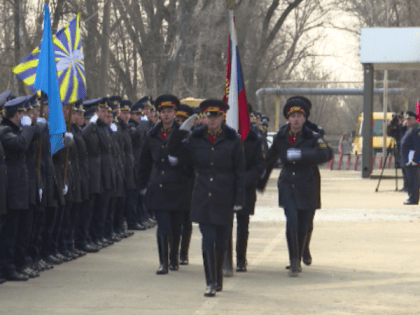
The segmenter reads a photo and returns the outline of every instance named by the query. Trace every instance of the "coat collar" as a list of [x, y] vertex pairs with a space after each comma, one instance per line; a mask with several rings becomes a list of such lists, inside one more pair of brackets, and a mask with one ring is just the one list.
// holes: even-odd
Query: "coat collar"
[[[223, 139], [235, 139], [238, 137], [238, 133], [232, 128], [226, 125], [227, 124], [222, 124], [222, 128], [221, 126], [222, 131], [215, 143], [219, 142]], [[192, 137], [199, 138], [203, 138], [207, 139], [207, 127], [208, 126], [204, 125], [193, 130], [192, 135]]]
[[19, 132], [21, 128], [21, 127], [12, 122], [11, 120], [5, 117], [3, 117], [1, 124], [7, 126], [8, 126], [15, 132]]
[[[151, 128], [148, 132], [149, 136], [151, 137], [155, 137], [160, 135], [160, 131], [162, 126], [162, 122], [160, 120], [158, 123]], [[179, 129], [179, 124], [178, 124], [174, 121], [171, 128], [171, 132], [175, 129]]]
[[[302, 126], [301, 137], [301, 138], [305, 139], [309, 139], [317, 137], [318, 133], [317, 132], [310, 130], [305, 124]], [[277, 135], [278, 138], [287, 138], [287, 133], [289, 130], [289, 124], [286, 124], [279, 128]]]

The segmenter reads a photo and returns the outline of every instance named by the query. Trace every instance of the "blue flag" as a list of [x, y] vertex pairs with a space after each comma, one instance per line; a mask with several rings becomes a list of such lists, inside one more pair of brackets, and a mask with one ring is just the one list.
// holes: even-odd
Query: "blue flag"
[[59, 88], [55, 59], [54, 58], [54, 45], [52, 39], [52, 35], [48, 5], [44, 3], [43, 26], [43, 33], [40, 48], [38, 64], [35, 75], [34, 87], [44, 92], [48, 97], [48, 105], [49, 109], [48, 114], [49, 129], [50, 151], [51, 155], [53, 154], [64, 146], [63, 141], [62, 134], [66, 131], [66, 127], [60, 99]]

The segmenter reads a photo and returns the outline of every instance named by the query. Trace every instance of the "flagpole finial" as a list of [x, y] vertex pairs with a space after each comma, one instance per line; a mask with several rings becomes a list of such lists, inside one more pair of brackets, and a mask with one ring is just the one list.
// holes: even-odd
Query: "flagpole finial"
[[226, 0], [227, 4], [228, 11], [229, 10], [233, 10], [235, 6], [235, 0]]

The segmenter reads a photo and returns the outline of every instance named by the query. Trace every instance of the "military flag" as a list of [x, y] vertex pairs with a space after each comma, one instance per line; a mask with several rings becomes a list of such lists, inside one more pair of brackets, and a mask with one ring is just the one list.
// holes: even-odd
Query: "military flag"
[[[63, 104], [73, 103], [86, 96], [86, 84], [84, 64], [84, 59], [81, 42], [80, 29], [80, 13], [75, 18], [70, 21], [70, 23], [60, 30], [54, 35], [52, 40], [54, 45], [54, 56], [56, 64], [60, 90], [60, 99]], [[21, 80], [33, 90], [36, 91], [34, 86], [35, 74], [37, 68], [40, 50], [37, 46], [29, 55], [22, 60], [20, 64], [16, 65], [12, 70], [20, 80]]]
[[247, 100], [246, 96], [241, 64], [239, 55], [234, 15], [233, 10], [229, 10], [230, 27], [229, 38], [229, 44], [227, 57], [225, 91], [224, 102], [227, 98], [227, 102], [230, 108], [226, 116], [226, 123], [231, 127], [238, 131], [242, 141], [244, 141], [250, 129], [250, 122], [247, 104]]
[[52, 35], [49, 12], [48, 4], [44, 4], [43, 23], [43, 31], [37, 65], [34, 77], [33, 85], [34, 89], [43, 91], [48, 97], [48, 113], [50, 149], [50, 153], [51, 155], [63, 147], [63, 134], [66, 130], [66, 127], [61, 105], [57, 75], [56, 63], [54, 59], [54, 45], [52, 39]]

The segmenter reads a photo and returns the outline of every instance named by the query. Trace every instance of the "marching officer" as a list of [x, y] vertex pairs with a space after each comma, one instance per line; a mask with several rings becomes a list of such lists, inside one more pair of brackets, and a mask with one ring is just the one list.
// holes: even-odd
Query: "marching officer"
[[404, 203], [404, 205], [417, 205], [419, 202], [419, 181], [418, 158], [418, 152], [419, 148], [415, 146], [420, 136], [420, 129], [419, 125], [416, 120], [417, 116], [411, 111], [404, 112], [405, 123], [407, 130], [401, 140], [401, 151], [400, 160], [404, 167], [406, 176], [407, 188], [408, 199]]
[[228, 105], [221, 101], [215, 100], [205, 100], [200, 104], [200, 108], [205, 116], [204, 125], [189, 132], [194, 122], [196, 115], [184, 122], [181, 128], [173, 134], [169, 144], [169, 153], [183, 163], [187, 163], [192, 165], [196, 174], [193, 191], [190, 216], [192, 222], [198, 223], [202, 234], [202, 254], [207, 287], [204, 296], [209, 297], [215, 296], [216, 291], [222, 291], [223, 285], [223, 263], [233, 219], [233, 211], [241, 210], [245, 202], [244, 157], [238, 132], [223, 123]]
[[307, 238], [308, 228], [313, 219], [315, 211], [320, 207], [319, 192], [319, 181], [314, 166], [328, 161], [330, 154], [328, 147], [321, 135], [310, 130], [305, 124], [308, 113], [308, 103], [300, 99], [289, 99], [284, 106], [283, 113], [288, 122], [286, 126], [280, 128], [269, 150], [266, 162], [266, 172], [263, 178], [258, 184], [259, 189], [264, 189], [273, 168], [279, 157], [282, 161], [283, 167], [278, 180], [279, 206], [284, 208], [286, 219], [286, 236], [289, 252], [290, 265], [289, 276], [297, 276], [301, 270], [301, 256]]
[[[159, 274], [168, 274], [168, 259], [169, 257], [169, 269], [175, 271], [179, 269], [179, 264], [178, 257], [180, 236], [184, 214], [189, 208], [189, 196], [187, 186], [189, 177], [185, 167], [180, 165], [176, 161], [169, 158], [166, 145], [167, 145], [169, 135], [180, 127], [174, 120], [177, 110], [180, 104], [179, 99], [172, 95], [160, 95], [155, 102], [156, 109], [160, 116], [161, 121], [154, 126], [146, 135], [141, 153], [139, 171], [139, 187], [142, 195], [146, 197], [146, 206], [155, 214], [157, 222], [157, 238], [160, 266], [156, 273]], [[168, 257], [168, 245], [171, 252]]]

